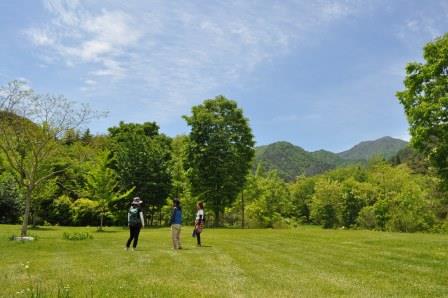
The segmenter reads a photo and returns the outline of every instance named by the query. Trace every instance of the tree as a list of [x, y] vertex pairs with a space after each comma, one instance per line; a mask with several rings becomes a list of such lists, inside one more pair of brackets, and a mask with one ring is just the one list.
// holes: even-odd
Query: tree
[[134, 191], [134, 187], [131, 188], [124, 193], [120, 193], [118, 187], [118, 178], [116, 174], [112, 169], [108, 167], [110, 161], [109, 160], [110, 152], [106, 150], [99, 153], [97, 158], [91, 166], [87, 173], [85, 174], [86, 188], [86, 192], [87, 196], [97, 202], [97, 209], [100, 216], [100, 226], [99, 230], [103, 231], [103, 221], [109, 210], [111, 202], [125, 198], [126, 198]]
[[122, 190], [127, 190], [135, 186], [134, 194], [142, 199], [150, 214], [152, 224], [155, 212], [160, 211], [166, 201], [171, 189], [171, 175], [170, 171], [171, 155], [171, 140], [164, 135], [158, 133], [158, 127], [155, 123], [147, 122], [142, 124], [126, 123], [121, 122], [118, 127], [109, 128], [109, 132], [113, 142], [112, 150], [113, 156], [113, 167], [117, 172], [119, 179], [119, 184]]
[[90, 119], [95, 114], [85, 106], [78, 107], [63, 96], [39, 95], [25, 86], [24, 82], [14, 81], [0, 89], [0, 150], [6, 165], [13, 174], [19, 186], [24, 189], [25, 207], [21, 235], [25, 236], [27, 232], [31, 201], [36, 189], [43, 183], [62, 170], [55, 170], [50, 163], [59, 156], [61, 152], [58, 140], [68, 131], [76, 128]]
[[404, 81], [405, 90], [396, 93], [398, 99], [403, 106], [410, 125], [411, 142], [415, 148], [429, 158], [438, 170], [439, 174], [448, 182], [448, 33], [443, 36], [427, 44], [424, 48], [424, 63], [413, 62], [408, 64], [406, 68], [406, 77]]
[[254, 155], [254, 140], [247, 120], [243, 115], [243, 111], [237, 107], [237, 103], [220, 95], [213, 99], [206, 100], [200, 105], [192, 107], [192, 116], [183, 116], [187, 123], [191, 128], [187, 150], [185, 167], [192, 186], [192, 193], [200, 199], [204, 199], [212, 209], [214, 213], [215, 224], [219, 225], [220, 217], [225, 207], [230, 206], [244, 185], [246, 177], [251, 167], [251, 162]]
[[315, 193], [313, 196], [311, 204], [311, 217], [315, 223], [322, 224], [324, 228], [333, 228], [338, 226], [342, 223], [343, 197], [343, 192], [342, 185], [338, 181], [326, 180], [322, 179], [317, 181], [315, 187]]
[[272, 228], [278, 226], [282, 226], [284, 223], [284, 219], [291, 217], [293, 210], [290, 198], [290, 194], [286, 182], [279, 177], [277, 171], [273, 170], [268, 172], [266, 176], [257, 176], [255, 177], [258, 190], [252, 191], [252, 194], [259, 192], [255, 198], [248, 199], [252, 202], [247, 204], [247, 210], [248, 218], [253, 218], [259, 226]]
[[291, 197], [294, 214], [292, 215], [295, 217], [301, 222], [306, 223], [311, 223], [310, 214], [310, 210], [311, 200], [315, 190], [315, 178], [311, 177], [300, 176], [290, 187]]

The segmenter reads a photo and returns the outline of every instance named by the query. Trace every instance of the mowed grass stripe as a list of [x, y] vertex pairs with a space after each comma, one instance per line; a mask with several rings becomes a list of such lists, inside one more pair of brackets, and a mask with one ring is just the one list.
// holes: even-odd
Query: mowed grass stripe
[[[0, 280], [3, 297], [10, 297], [23, 290], [40, 288], [41, 292], [50, 297], [63, 290], [75, 297], [124, 297], [174, 297], [293, 297], [302, 296], [311, 297], [334, 296], [379, 297], [387, 296], [410, 297], [448, 297], [448, 256], [447, 251], [448, 239], [446, 235], [385, 233], [372, 231], [324, 230], [314, 227], [303, 227], [293, 230], [268, 230], [206, 229], [203, 235], [205, 247], [197, 248], [191, 234], [192, 227], [184, 228], [182, 234], [184, 251], [172, 251], [169, 228], [142, 230], [138, 252], [125, 252], [123, 248], [129, 232], [122, 228], [108, 228], [106, 233], [96, 233], [94, 228], [55, 227], [47, 230], [35, 230], [31, 232], [39, 237], [34, 243], [17, 243], [7, 240], [8, 236], [19, 231], [19, 226], [0, 225]], [[62, 232], [88, 231], [94, 236], [93, 240], [74, 241], [62, 240]], [[24, 268], [25, 261], [29, 261], [29, 269]]]

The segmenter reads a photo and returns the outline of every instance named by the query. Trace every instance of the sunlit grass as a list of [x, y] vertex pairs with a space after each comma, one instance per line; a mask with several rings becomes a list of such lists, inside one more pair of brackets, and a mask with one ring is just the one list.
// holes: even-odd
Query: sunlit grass
[[[138, 251], [124, 251], [124, 245], [129, 232], [122, 228], [107, 228], [105, 233], [97, 233], [95, 228], [52, 227], [31, 231], [38, 237], [38, 241], [22, 243], [9, 240], [10, 236], [19, 231], [19, 227], [0, 225], [0, 292], [2, 297], [40, 295], [44, 297], [152, 297], [240, 297], [355, 296], [362, 297], [397, 296], [408, 297], [412, 296], [433, 297], [448, 295], [448, 235], [390, 233], [366, 231], [328, 230], [312, 227], [303, 227], [293, 230], [268, 230], [205, 229], [203, 236], [204, 247], [197, 247], [191, 235], [192, 227], [187, 227], [182, 230], [183, 250], [174, 252], [171, 248], [170, 232], [168, 228], [142, 230]], [[64, 233], [88, 233], [94, 237], [86, 241], [70, 241], [63, 238]]]

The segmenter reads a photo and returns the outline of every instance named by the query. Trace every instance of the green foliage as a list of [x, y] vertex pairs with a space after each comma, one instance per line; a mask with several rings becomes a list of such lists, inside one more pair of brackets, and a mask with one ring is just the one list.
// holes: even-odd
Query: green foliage
[[330, 167], [322, 165], [324, 164], [314, 160], [310, 154], [300, 147], [291, 144], [287, 142], [278, 142], [266, 146], [257, 148], [255, 158], [257, 165], [261, 162], [266, 170], [277, 170], [280, 176], [284, 179], [290, 181], [294, 180], [298, 176], [304, 174], [309, 168], [314, 167], [321, 166], [327, 169]]
[[21, 214], [22, 210], [21, 202], [22, 194], [19, 187], [14, 179], [10, 173], [6, 172], [0, 174], [0, 224], [11, 223], [17, 223]]
[[390, 218], [387, 224], [387, 230], [396, 231], [408, 232], [425, 231], [429, 230], [435, 221], [435, 217], [430, 209], [430, 205], [426, 198], [427, 195], [421, 185], [408, 183], [404, 186], [399, 195], [397, 195], [394, 199], [390, 201]]
[[109, 129], [110, 135], [113, 141], [112, 151], [113, 155], [113, 166], [118, 176], [120, 189], [127, 190], [134, 188], [133, 194], [142, 198], [148, 209], [152, 222], [156, 212], [163, 206], [171, 190], [171, 175], [170, 171], [171, 159], [171, 140], [166, 136], [158, 134], [158, 128], [155, 123], [133, 124], [126, 124], [121, 122], [119, 127], [113, 127]]
[[260, 176], [254, 177], [257, 181], [252, 181], [249, 185], [251, 186], [251, 190], [246, 191], [246, 195], [248, 202], [246, 209], [249, 221], [259, 227], [267, 227], [271, 228], [277, 226], [284, 226], [286, 219], [291, 217], [293, 211], [291, 203], [289, 199], [290, 197], [289, 191], [286, 184], [278, 175], [275, 171], [267, 173], [267, 176]]
[[254, 140], [247, 120], [243, 115], [242, 110], [238, 108], [235, 101], [229, 100], [222, 96], [218, 96], [214, 99], [205, 100], [202, 105], [192, 107], [192, 116], [183, 116], [191, 128], [186, 156], [185, 168], [191, 184], [192, 194], [200, 199], [205, 200], [213, 211], [215, 216], [215, 224], [219, 224], [221, 215], [225, 207], [231, 205], [243, 187], [251, 165], [251, 161], [254, 155]]
[[389, 137], [385, 137], [372, 141], [365, 141], [360, 143], [356, 145], [352, 148], [346, 151], [339, 153], [338, 156], [344, 159], [349, 160], [368, 160], [375, 156], [379, 156], [385, 159], [388, 159], [394, 156], [397, 152], [406, 147], [407, 144], [408, 143], [402, 140]]
[[83, 240], [88, 240], [93, 239], [93, 236], [87, 232], [71, 232], [73, 233], [68, 232], [64, 232], [62, 238], [66, 240], [72, 240], [76, 241]]
[[72, 204], [72, 218], [73, 224], [81, 226], [91, 225], [95, 225], [99, 224], [98, 220], [99, 216], [98, 207], [98, 202], [89, 199], [81, 198], [77, 200]]
[[311, 178], [307, 178], [303, 177], [300, 177], [290, 186], [291, 200], [293, 211], [292, 216], [298, 219], [299, 222], [306, 223], [311, 223], [311, 216], [310, 211], [311, 201], [315, 191], [315, 179]]
[[375, 229], [378, 225], [376, 218], [375, 207], [373, 206], [366, 206], [361, 210], [356, 221], [359, 227], [367, 229]]
[[325, 228], [333, 228], [342, 225], [343, 195], [343, 189], [341, 184], [337, 181], [321, 179], [316, 182], [315, 190], [316, 190], [312, 198], [311, 205], [311, 217], [316, 224], [321, 224]]
[[86, 186], [85, 191], [86, 191], [85, 195], [97, 202], [98, 213], [100, 214], [100, 229], [102, 229], [104, 218], [108, 216], [110, 211], [110, 205], [114, 202], [129, 198], [129, 195], [133, 192], [134, 188], [122, 193], [119, 192], [117, 175], [112, 169], [108, 167], [110, 162], [110, 152], [107, 150], [97, 153], [97, 158], [89, 166], [89, 168], [85, 175]]
[[365, 164], [367, 160], [375, 156], [385, 158], [389, 158], [397, 154], [399, 150], [406, 146], [406, 142], [401, 140], [388, 137], [384, 137], [374, 141], [363, 142], [346, 151], [337, 154], [324, 150], [320, 150], [312, 152], [308, 152], [300, 147], [291, 144], [287, 142], [278, 142], [265, 146], [256, 147], [255, 162], [255, 167], [261, 163], [268, 170], [277, 170], [280, 176], [287, 181], [293, 181], [298, 177], [302, 175], [310, 176], [323, 173], [335, 168], [346, 166], [352, 164]]
[[370, 183], [356, 181], [354, 178], [350, 178], [343, 182], [343, 189], [342, 212], [342, 226], [347, 227], [352, 227], [356, 225], [356, 221], [362, 208], [370, 202], [374, 202], [376, 194], [376, 188], [369, 184]]
[[68, 196], [63, 195], [58, 198], [52, 202], [47, 219], [50, 223], [55, 224], [64, 225], [68, 225], [72, 224], [72, 202]]
[[430, 174], [430, 166], [428, 160], [424, 156], [411, 146], [407, 146], [390, 159], [391, 163], [396, 166], [402, 164], [406, 164], [414, 173], [421, 174]]
[[406, 77], [404, 81], [405, 90], [396, 93], [398, 99], [403, 106], [410, 126], [411, 141], [413, 146], [420, 152], [429, 158], [436, 167], [439, 173], [444, 179], [448, 180], [448, 87], [448, 34], [442, 36], [429, 43], [424, 47], [423, 54], [425, 61], [424, 63], [413, 62], [408, 64], [406, 68]]
[[7, 85], [0, 88], [0, 151], [3, 158], [20, 188], [24, 190], [24, 198], [25, 204], [22, 229], [21, 233], [25, 236], [27, 232], [30, 213], [33, 204], [32, 200], [41, 185], [58, 173], [52, 166], [53, 161], [59, 158], [64, 152], [59, 140], [66, 133], [88, 120], [92, 115], [91, 111], [85, 106], [77, 108], [75, 104], [62, 96], [40, 95], [25, 86], [24, 82], [12, 81]]

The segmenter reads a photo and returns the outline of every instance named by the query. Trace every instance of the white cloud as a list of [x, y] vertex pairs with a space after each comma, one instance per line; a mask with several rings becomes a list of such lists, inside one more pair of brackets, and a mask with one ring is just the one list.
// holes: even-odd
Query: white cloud
[[54, 39], [51, 37], [49, 35], [45, 30], [39, 29], [30, 29], [25, 32], [25, 33], [33, 43], [34, 45], [39, 46], [50, 46], [54, 44]]
[[237, 83], [259, 66], [297, 49], [301, 43], [309, 42], [338, 20], [355, 15], [364, 9], [369, 1], [346, 0], [290, 1], [275, 2], [233, 1], [218, 2], [188, 1], [154, 1], [145, 4], [139, 1], [129, 1], [125, 3], [107, 3], [107, 7], [100, 7], [105, 2], [90, 2], [47, 0], [44, 5], [50, 14], [49, 21], [27, 30], [27, 35], [34, 45], [41, 49], [42, 57], [47, 57], [47, 63], [60, 63], [73, 67], [84, 67], [87, 79], [97, 82], [91, 85], [84, 80], [84, 91], [110, 87], [110, 78], [114, 81], [114, 88], [119, 88], [122, 81], [128, 89], [132, 89], [136, 99], [147, 105], [152, 114], [156, 113], [159, 121], [169, 117], [172, 113], [181, 111], [194, 102], [210, 96], [229, 83]]
[[93, 80], [89, 79], [88, 79], [83, 82], [87, 85], [88, 85], [92, 86], [97, 84], [97, 82]]

